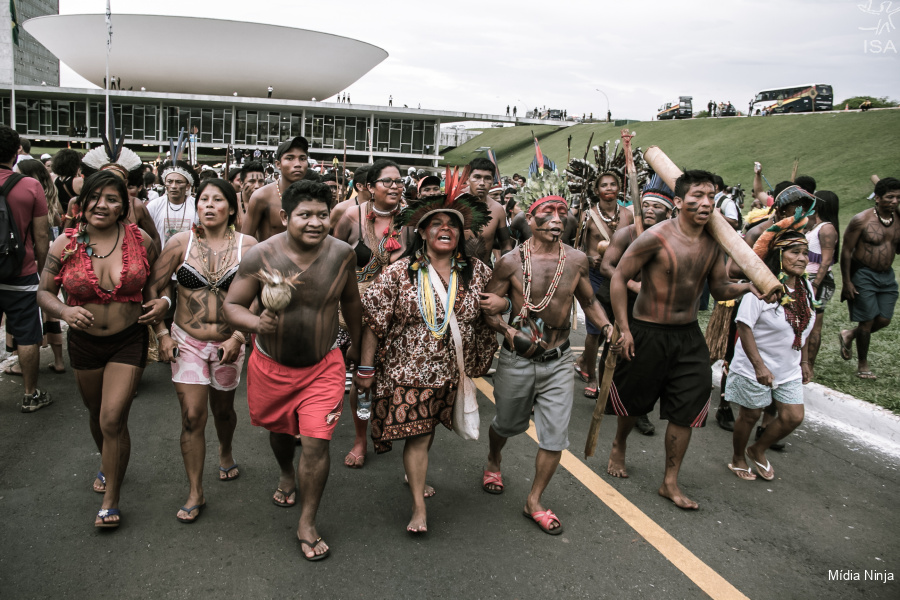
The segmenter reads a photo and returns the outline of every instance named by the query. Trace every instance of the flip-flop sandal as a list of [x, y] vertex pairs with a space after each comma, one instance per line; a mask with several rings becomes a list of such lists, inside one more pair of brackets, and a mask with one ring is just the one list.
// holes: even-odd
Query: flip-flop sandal
[[759, 468], [758, 476], [767, 481], [771, 481], [775, 479], [774, 471], [769, 461], [764, 465], [754, 460], [754, 462]]
[[[498, 495], [503, 493], [504, 486], [502, 478], [501, 472], [490, 472], [485, 470], [483, 473], [482, 489], [486, 492], [490, 494]], [[499, 487], [499, 489], [493, 489], [486, 487], [489, 485], [494, 485]]]
[[[561, 522], [555, 514], [550, 510], [546, 510], [542, 511], [537, 511], [530, 514], [523, 510], [523, 516], [534, 521], [541, 530], [550, 535], [559, 535], [563, 532], [563, 528]], [[554, 521], [559, 524], [557, 528], [549, 529], [550, 524]]]
[[588, 373], [580, 368], [577, 363], [573, 363], [573, 367], [576, 373], [581, 379], [582, 381], [586, 383], [590, 381], [590, 377]]
[[[362, 469], [365, 463], [366, 454], [357, 455], [351, 451], [346, 455], [344, 464], [349, 468], [356, 469]], [[349, 464], [347, 461], [347, 457], [352, 457], [353, 461], [353, 464]]]
[[[236, 480], [240, 475], [240, 471], [238, 470], [236, 475], [233, 476], [229, 476], [230, 473], [238, 469], [238, 464], [234, 463], [230, 468], [219, 467], [220, 472], [220, 477], [219, 480], [223, 482], [227, 482]], [[224, 473], [225, 477], [221, 476], [222, 473]]]
[[[304, 558], [308, 561], [313, 562], [322, 560], [326, 558], [330, 555], [330, 547], [322, 554], [315, 555], [312, 557], [307, 556], [303, 550], [301, 545], [301, 553]], [[299, 542], [308, 546], [314, 553], [316, 545], [324, 540], [322, 537], [318, 537], [315, 541], [311, 542], [297, 538]]]
[[181, 522], [188, 524], [193, 523], [198, 520], [201, 513], [206, 504], [205, 503], [197, 505], [190, 507], [183, 506], [179, 509], [189, 514], [195, 510], [197, 510], [197, 514], [193, 517], [181, 517], [176, 514], [176, 519]]
[[102, 471], [98, 471], [96, 479], [100, 480], [104, 487], [104, 489], [100, 490], [92, 486], [92, 490], [96, 493], [105, 494], [106, 490], [105, 488], [106, 484], [106, 480], [105, 476]]
[[851, 360], [852, 356], [852, 344], [845, 344], [845, 342], [841, 332], [839, 332], [840, 355], [843, 360], [847, 361]]
[[858, 371], [856, 374], [857, 377], [864, 380], [876, 380], [877, 378], [872, 371]]
[[754, 481], [757, 477], [750, 467], [746, 468], [746, 469], [734, 467], [730, 462], [726, 467], [731, 471], [740, 479], [746, 481]]
[[[280, 487], [276, 489], [276, 493], [280, 493], [284, 496], [284, 500], [279, 502], [273, 495], [272, 502], [277, 506], [285, 508], [289, 508], [296, 505], [296, 488], [288, 492], [284, 491]], [[294, 502], [289, 502], [287, 501], [292, 498], [294, 498]]]
[[16, 371], [11, 370], [13, 366], [18, 366], [18, 362], [13, 364], [7, 366], [7, 367], [3, 368], [2, 372], [7, 375], [19, 377], [23, 376], [22, 370]]
[[584, 397], [591, 399], [597, 399], [599, 396], [599, 389], [596, 387], [590, 388], [592, 387], [585, 387], [583, 393]]
[[[102, 528], [117, 528], [121, 523], [121, 514], [119, 509], [115, 508], [108, 509], [101, 509], [96, 516], [101, 519], [100, 523], [95, 522], [95, 527]], [[113, 516], [119, 516], [120, 518], [118, 521], [106, 522], [105, 519]]]

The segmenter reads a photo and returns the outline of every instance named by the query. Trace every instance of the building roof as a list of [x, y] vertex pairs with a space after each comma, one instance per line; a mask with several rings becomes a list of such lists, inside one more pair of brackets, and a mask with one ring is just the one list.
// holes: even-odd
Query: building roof
[[[290, 27], [213, 19], [170, 16], [113, 14], [111, 18], [113, 33], [109, 59], [109, 76], [121, 81], [120, 88], [161, 92], [230, 96], [235, 92], [240, 96], [265, 97], [269, 86], [274, 87], [272, 97], [298, 100], [325, 99], [341, 92], [385, 59], [389, 54], [379, 47], [350, 38]], [[34, 18], [24, 22], [25, 30], [80, 75], [100, 87], [104, 87], [107, 32], [104, 14], [85, 15], [53, 15]]]

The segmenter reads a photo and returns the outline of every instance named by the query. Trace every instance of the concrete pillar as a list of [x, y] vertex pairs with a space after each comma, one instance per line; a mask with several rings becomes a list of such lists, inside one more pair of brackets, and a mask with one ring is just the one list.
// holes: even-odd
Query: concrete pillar
[[375, 117], [374, 113], [370, 113], [369, 123], [369, 127], [370, 135], [368, 142], [369, 142], [369, 163], [374, 162], [374, 139], [376, 135], [375, 128]]

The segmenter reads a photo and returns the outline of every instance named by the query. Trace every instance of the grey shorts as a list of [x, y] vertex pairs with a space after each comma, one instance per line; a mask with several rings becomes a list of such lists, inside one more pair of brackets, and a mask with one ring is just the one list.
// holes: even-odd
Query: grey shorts
[[560, 358], [543, 363], [531, 361], [501, 347], [497, 369], [493, 377], [496, 415], [491, 424], [495, 432], [504, 437], [512, 437], [528, 430], [532, 407], [540, 448], [551, 451], [563, 451], [569, 446], [568, 427], [574, 401], [571, 370], [572, 350], [566, 350]]
[[880, 316], [888, 320], [892, 318], [895, 305], [898, 299], [898, 288], [893, 269], [883, 272], [878, 272], [866, 267], [861, 267], [852, 275], [851, 280], [859, 294], [848, 302], [851, 322], [869, 322]]
[[803, 404], [804, 394], [802, 383], [802, 379], [796, 379], [781, 384], [773, 388], [765, 386], [754, 380], [737, 373], [728, 373], [725, 394], [725, 401], [752, 409], [766, 408], [773, 400], [785, 404]]

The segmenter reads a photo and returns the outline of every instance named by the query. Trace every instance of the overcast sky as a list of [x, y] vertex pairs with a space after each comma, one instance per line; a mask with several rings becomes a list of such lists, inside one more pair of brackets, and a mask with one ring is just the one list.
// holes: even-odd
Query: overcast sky
[[[693, 96], [696, 111], [710, 99], [732, 102], [743, 111], [754, 93], [766, 88], [808, 83], [832, 83], [837, 101], [856, 95], [900, 97], [900, 11], [900, 0], [723, 0], [717, 3], [661, 0], [571, 0], [502, 2], [479, 0], [439, 2], [336, 0], [304, 4], [293, 0], [112, 0], [112, 13], [151, 14], [218, 18], [298, 27], [355, 38], [384, 48], [390, 56], [348, 89], [353, 103], [382, 104], [393, 94], [394, 105], [497, 114], [505, 113], [507, 104], [518, 105], [520, 115], [534, 106], [567, 109], [570, 115], [606, 112], [606, 94], [614, 118], [650, 119], [659, 105], [683, 95]], [[298, 48], [267, 48], [264, 40], [234, 40], [234, 50], [255, 53], [262, 60], [296, 60]], [[104, 13], [106, 0], [60, 0], [60, 14]], [[63, 64], [61, 85], [93, 87]], [[147, 48], [147, 60], [152, 60], [153, 48]]]

